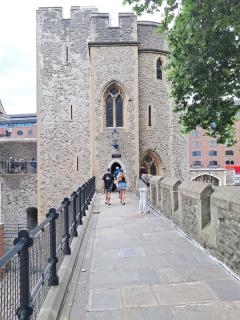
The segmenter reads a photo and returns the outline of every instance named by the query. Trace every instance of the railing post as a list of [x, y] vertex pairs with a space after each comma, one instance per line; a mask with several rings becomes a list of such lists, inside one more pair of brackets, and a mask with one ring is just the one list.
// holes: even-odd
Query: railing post
[[78, 235], [77, 229], [76, 210], [76, 209], [77, 193], [74, 191], [71, 196], [73, 197], [73, 224], [72, 235], [73, 237], [77, 237]]
[[57, 286], [59, 283], [59, 279], [57, 273], [57, 265], [58, 259], [56, 255], [56, 219], [58, 219], [58, 213], [57, 213], [55, 208], [51, 208], [46, 216], [51, 218], [50, 223], [50, 257], [48, 262], [52, 263], [51, 264], [50, 272], [50, 276], [48, 282], [49, 286]]
[[87, 204], [89, 207], [91, 200], [91, 194], [90, 181], [88, 181], [87, 184], [87, 188], [88, 200]]
[[83, 207], [82, 212], [83, 216], [86, 216], [85, 208], [86, 209], [85, 205], [86, 203], [85, 204], [86, 200], [86, 183], [85, 183], [82, 188], [82, 192], [83, 190], [82, 195], [83, 195], [82, 200], [82, 209]]
[[65, 255], [69, 255], [71, 254], [71, 250], [69, 241], [70, 237], [69, 230], [69, 207], [70, 203], [69, 198], [64, 198], [64, 200], [62, 204], [64, 204], [64, 238], [65, 238], [63, 246], [63, 254]]
[[[85, 211], [88, 210], [88, 182], [86, 182], [85, 185]], [[86, 216], [86, 213], [85, 214]]]
[[79, 187], [77, 191], [78, 195], [78, 210], [79, 208], [78, 217], [78, 224], [81, 225], [83, 224], [82, 219], [82, 207], [81, 209], [82, 203], [82, 199], [81, 201], [82, 193], [82, 189], [80, 186], [80, 189]]
[[94, 178], [91, 178], [91, 200], [92, 200], [94, 193]]
[[17, 237], [14, 241], [14, 245], [15, 245], [20, 242], [21, 242], [25, 243], [19, 254], [20, 264], [20, 292], [19, 290], [20, 298], [20, 305], [16, 312], [18, 319], [25, 320], [29, 320], [33, 312], [33, 309], [30, 303], [30, 277], [29, 254], [29, 249], [33, 244], [33, 240], [29, 235], [28, 231], [26, 230], [21, 230], [18, 234], [18, 239]]

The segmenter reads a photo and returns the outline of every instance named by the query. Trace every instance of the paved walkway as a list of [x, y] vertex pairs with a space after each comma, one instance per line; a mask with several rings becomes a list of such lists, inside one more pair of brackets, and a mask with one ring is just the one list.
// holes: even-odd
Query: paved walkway
[[78, 261], [72, 282], [60, 319], [81, 320], [173, 320], [240, 320], [240, 283], [235, 279], [216, 262], [175, 229], [156, 213], [138, 214], [138, 200], [136, 196], [128, 193], [125, 207], [119, 204], [115, 193], [111, 208], [106, 206], [102, 195], [98, 195], [95, 210], [99, 211], [99, 214], [94, 214], [91, 222], [83, 260]]

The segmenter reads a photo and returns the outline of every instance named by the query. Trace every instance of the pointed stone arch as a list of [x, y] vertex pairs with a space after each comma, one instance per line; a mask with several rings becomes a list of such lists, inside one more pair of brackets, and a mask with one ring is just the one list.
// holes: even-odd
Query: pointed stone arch
[[140, 161], [140, 167], [145, 167], [146, 169], [148, 174], [155, 175], [161, 175], [161, 159], [159, 155], [153, 150], [149, 149], [150, 150], [146, 150], [143, 154]]
[[126, 90], [124, 85], [120, 82], [114, 79], [111, 80], [106, 83], [101, 91], [101, 94], [100, 94], [103, 99], [109, 87], [116, 85], [117, 86], [121, 89], [125, 96], [127, 97], [127, 90]]

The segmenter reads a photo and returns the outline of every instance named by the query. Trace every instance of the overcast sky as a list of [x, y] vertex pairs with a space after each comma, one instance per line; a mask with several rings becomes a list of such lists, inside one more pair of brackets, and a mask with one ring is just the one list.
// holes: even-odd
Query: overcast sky
[[[113, 25], [117, 25], [117, 16], [118, 12], [130, 12], [132, 8], [122, 5], [122, 0], [21, 0], [2, 0], [0, 4], [0, 98], [7, 114], [20, 113], [36, 112], [36, 89], [35, 36], [35, 24], [36, 8], [43, 6], [60, 6], [64, 7], [64, 17], [69, 17], [70, 13], [70, 6], [97, 6], [100, 12], [109, 12], [111, 16]], [[148, 15], [143, 16], [138, 19], [156, 21], [160, 21], [160, 14], [152, 16]]]

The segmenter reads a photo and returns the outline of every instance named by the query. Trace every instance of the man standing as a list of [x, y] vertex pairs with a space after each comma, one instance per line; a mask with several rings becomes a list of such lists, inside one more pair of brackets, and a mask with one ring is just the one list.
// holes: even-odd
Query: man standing
[[104, 174], [102, 179], [103, 183], [103, 185], [105, 193], [105, 204], [111, 205], [110, 201], [111, 199], [111, 194], [113, 187], [114, 182], [114, 178], [110, 171], [109, 167], [107, 170], [107, 173]]

